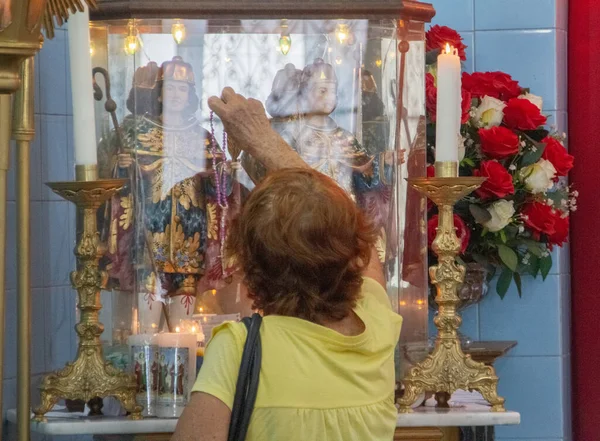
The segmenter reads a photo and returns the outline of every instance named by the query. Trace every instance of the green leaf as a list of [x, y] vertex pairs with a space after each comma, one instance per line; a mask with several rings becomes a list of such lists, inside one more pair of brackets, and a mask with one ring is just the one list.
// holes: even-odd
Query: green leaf
[[525, 239], [523, 239], [522, 242], [527, 248], [528, 251], [533, 255], [541, 258], [545, 250], [545, 245], [540, 243], [533, 240]]
[[552, 258], [550, 254], [549, 254], [540, 259], [540, 271], [542, 275], [542, 278], [545, 280], [549, 273], [552, 267]]
[[503, 263], [513, 272], [517, 271], [518, 261], [518, 257], [514, 250], [505, 245], [499, 244], [497, 247], [499, 256]]
[[515, 284], [517, 288], [518, 294], [521, 299], [522, 295], [522, 286], [521, 275], [517, 272], [516, 271], [513, 275], [513, 277]]
[[470, 158], [466, 157], [461, 161], [461, 165], [466, 165], [471, 167], [475, 167], [475, 162]]
[[536, 147], [536, 151], [529, 150], [524, 154], [521, 160], [521, 168], [526, 166], [531, 165], [539, 161], [545, 149], [545, 144], [534, 142], [532, 141], [534, 146]]
[[528, 264], [529, 273], [535, 278], [538, 274], [540, 270], [540, 260], [537, 256], [533, 255], [530, 255], [529, 260], [529, 266]]
[[513, 279], [513, 273], [509, 268], [504, 268], [498, 280], [496, 287], [497, 294], [503, 299], [507, 292]]
[[500, 237], [502, 241], [502, 242], [506, 244], [507, 240], [507, 238], [506, 234], [504, 230], [501, 230], [500, 233]]
[[529, 137], [534, 140], [534, 141], [539, 142], [548, 136], [549, 132], [545, 129], [542, 128], [534, 130], [529, 130], [526, 132], [528, 137]]
[[482, 225], [489, 221], [492, 217], [488, 210], [485, 209], [478, 205], [474, 204], [469, 204], [469, 210], [476, 222]]

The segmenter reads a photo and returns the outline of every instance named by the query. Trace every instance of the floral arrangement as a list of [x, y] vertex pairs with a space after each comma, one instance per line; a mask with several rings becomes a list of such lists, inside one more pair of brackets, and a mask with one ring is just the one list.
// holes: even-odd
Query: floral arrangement
[[[462, 102], [461, 137], [459, 144], [460, 176], [480, 176], [488, 178], [479, 189], [456, 205], [454, 219], [461, 245], [461, 258], [463, 263], [478, 262], [488, 271], [488, 280], [498, 274], [497, 293], [503, 298], [513, 281], [521, 296], [521, 275], [541, 276], [545, 279], [552, 266], [551, 252], [554, 246], [561, 246], [567, 241], [569, 232], [569, 211], [575, 211], [577, 192], [570, 189], [565, 179], [574, 162], [564, 147], [565, 135], [546, 130], [547, 116], [542, 114], [542, 98], [532, 94], [509, 75], [501, 72], [462, 73]], [[433, 164], [437, 94], [435, 59], [441, 48], [448, 42], [456, 48], [461, 59], [466, 59], [462, 37], [455, 31], [445, 26], [433, 26], [427, 33], [428, 65], [426, 83], [426, 96], [428, 157]], [[430, 247], [434, 238], [438, 220], [433, 204], [429, 204], [428, 237]], [[436, 257], [430, 251], [430, 262], [435, 263]], [[428, 166], [428, 175], [433, 176], [433, 166]]]

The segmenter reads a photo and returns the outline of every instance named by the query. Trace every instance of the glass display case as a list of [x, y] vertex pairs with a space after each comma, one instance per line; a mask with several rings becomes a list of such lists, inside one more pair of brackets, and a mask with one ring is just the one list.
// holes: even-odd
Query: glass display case
[[314, 168], [332, 177], [347, 191], [379, 230], [378, 254], [385, 267], [389, 298], [405, 320], [398, 352], [398, 376], [421, 357], [411, 348], [427, 346], [426, 200], [409, 188], [405, 178], [425, 175], [426, 148], [424, 91], [425, 65], [424, 24], [434, 15], [431, 5], [407, 1], [347, 1], [345, 10], [326, 2], [225, 2], [181, 1], [172, 6], [140, 1], [122, 2], [99, 1], [99, 10], [92, 14], [92, 62], [94, 70], [100, 178], [120, 177], [130, 179], [128, 188], [109, 202], [99, 215], [107, 251], [103, 261], [109, 276], [104, 295], [112, 308], [111, 328], [103, 335], [115, 358], [133, 334], [180, 333], [195, 334], [200, 354], [213, 327], [226, 320], [236, 320], [252, 312], [235, 259], [224, 247], [230, 224], [250, 190], [266, 173], [261, 164], [228, 143], [219, 120], [208, 111], [207, 99], [227, 86], [263, 102], [274, 129]]

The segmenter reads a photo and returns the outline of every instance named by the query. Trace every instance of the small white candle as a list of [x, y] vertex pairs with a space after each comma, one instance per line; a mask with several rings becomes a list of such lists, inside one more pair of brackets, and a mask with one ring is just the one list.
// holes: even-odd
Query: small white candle
[[92, 66], [90, 50], [89, 19], [88, 7], [84, 5], [85, 10], [71, 15], [68, 21], [68, 36], [70, 60], [71, 85], [72, 101], [75, 159], [76, 165], [92, 165], [97, 164], [97, 155], [92, 74]]
[[440, 53], [437, 59], [437, 103], [436, 126], [436, 162], [458, 162], [458, 137], [460, 133], [461, 107], [461, 68], [460, 59], [456, 50], [451, 45], [446, 45], [446, 49]]

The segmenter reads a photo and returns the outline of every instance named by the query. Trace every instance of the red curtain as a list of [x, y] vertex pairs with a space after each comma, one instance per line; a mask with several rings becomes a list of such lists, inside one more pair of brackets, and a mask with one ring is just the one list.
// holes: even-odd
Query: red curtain
[[569, 28], [568, 32], [569, 68], [568, 72], [569, 149], [575, 157], [576, 164], [570, 178], [579, 192], [578, 209], [571, 217], [572, 321], [572, 343], [573, 419], [574, 441], [589, 441], [598, 439], [598, 426], [600, 419], [600, 286], [600, 46], [600, 0], [569, 0]]

